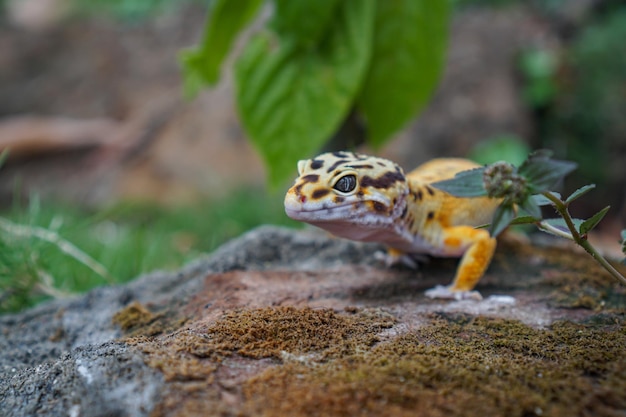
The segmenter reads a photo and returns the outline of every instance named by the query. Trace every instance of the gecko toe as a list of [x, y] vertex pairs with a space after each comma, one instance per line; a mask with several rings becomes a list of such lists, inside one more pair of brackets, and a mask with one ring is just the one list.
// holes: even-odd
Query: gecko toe
[[426, 291], [425, 294], [428, 298], [435, 299], [450, 299], [459, 301], [460, 300], [482, 300], [481, 294], [477, 291], [453, 291], [450, 286], [445, 286], [439, 285], [435, 287]]

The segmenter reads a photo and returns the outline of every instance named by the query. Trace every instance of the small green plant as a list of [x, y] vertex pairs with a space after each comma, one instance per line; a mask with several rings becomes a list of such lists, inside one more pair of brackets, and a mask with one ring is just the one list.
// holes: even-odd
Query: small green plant
[[234, 66], [237, 108], [246, 131], [266, 162], [270, 183], [276, 185], [293, 173], [293, 161], [307, 157], [321, 148], [351, 115], [365, 125], [366, 139], [373, 147], [378, 147], [407, 122], [425, 105], [435, 87], [442, 69], [451, 1], [413, 0], [367, 0], [351, 1], [329, 0], [216, 0], [208, 19], [202, 43], [195, 49], [181, 53], [187, 95], [192, 96], [205, 86], [218, 82], [222, 64], [237, 36], [268, 3], [273, 7], [273, 15], [263, 30], [254, 34], [245, 45]]
[[[488, 196], [502, 200], [489, 227], [491, 235], [496, 236], [511, 224], [534, 224], [542, 231], [572, 240], [583, 248], [614, 277], [626, 285], [626, 279], [587, 241], [587, 234], [598, 225], [610, 207], [606, 207], [586, 220], [572, 218], [568, 209], [571, 203], [595, 188], [593, 184], [582, 187], [565, 199], [551, 189], [567, 175], [576, 169], [576, 163], [551, 159], [552, 153], [546, 150], [541, 150], [533, 153], [518, 167], [506, 162], [498, 162], [479, 168], [459, 173], [452, 179], [435, 183], [434, 186], [455, 196], [464, 197]], [[549, 205], [555, 208], [561, 218], [543, 219], [540, 206]]]
[[269, 196], [261, 190], [241, 189], [222, 199], [197, 203], [188, 207], [164, 208], [148, 204], [124, 203], [95, 212], [48, 202], [42, 203], [36, 198], [31, 198], [27, 206], [18, 203], [0, 214], [0, 313], [20, 310], [50, 298], [56, 298], [86, 291], [96, 286], [127, 282], [140, 274], [159, 269], [172, 270], [213, 250], [224, 242], [260, 224], [280, 224], [300, 227], [297, 223], [285, 217], [281, 201]]

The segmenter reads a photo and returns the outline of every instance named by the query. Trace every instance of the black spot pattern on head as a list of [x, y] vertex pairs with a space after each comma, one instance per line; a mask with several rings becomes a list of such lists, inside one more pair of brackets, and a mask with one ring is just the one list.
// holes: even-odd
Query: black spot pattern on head
[[381, 189], [391, 188], [391, 186], [400, 181], [405, 181], [405, 176], [398, 172], [387, 172], [381, 176], [377, 178], [373, 178], [368, 176], [364, 176], [361, 180], [361, 186], [366, 187], [371, 187]]
[[372, 204], [373, 209], [377, 212], [380, 213], [385, 211], [386, 210], [385, 205], [377, 201], [373, 201]]
[[317, 174], [309, 174], [307, 175], [302, 177], [302, 183], [311, 183], [319, 181], [319, 177], [321, 177]]
[[330, 190], [322, 188], [320, 189], [318, 189], [314, 190], [311, 196], [314, 199], [319, 199], [329, 194], [330, 192]]
[[421, 189], [420, 190], [419, 189], [415, 195], [415, 199], [420, 201], [423, 199], [423, 193]]
[[428, 192], [430, 196], [434, 196], [435, 195], [435, 191], [430, 187], [427, 185], [426, 184], [425, 188], [427, 192]]
[[316, 170], [322, 168], [324, 164], [324, 162], [323, 160], [313, 159], [310, 166], [311, 169]]
[[310, 174], [305, 176], [301, 177], [301, 181], [294, 189], [296, 193], [296, 194], [300, 195], [302, 190], [303, 186], [308, 183], [313, 183], [318, 181], [319, 179], [319, 175], [315, 174]]
[[427, 218], [428, 220], [432, 220], [434, 217], [435, 213], [433, 211], [429, 211], [427, 214]]
[[335, 196], [333, 200], [335, 204], [339, 204], [345, 201], [345, 197], [341, 196]]
[[402, 212], [401, 217], [401, 218], [405, 218], [408, 212], [408, 205], [405, 205], [405, 206]]
[[367, 164], [355, 164], [357, 165], [353, 165], [347, 166], [347, 168], [358, 169], [371, 169], [375, 168], [371, 165]]
[[348, 156], [349, 156], [349, 154], [345, 152], [341, 151], [335, 151], [337, 152], [333, 152], [332, 155], [338, 158], [344, 158]]
[[344, 159], [341, 159], [337, 161], [327, 169], [327, 173], [331, 173], [334, 170], [340, 165], [345, 163], [348, 162], [348, 161]]

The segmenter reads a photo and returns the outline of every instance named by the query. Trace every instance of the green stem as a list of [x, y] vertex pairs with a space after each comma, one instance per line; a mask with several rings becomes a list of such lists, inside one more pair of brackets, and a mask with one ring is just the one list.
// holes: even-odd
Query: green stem
[[549, 192], [543, 192], [542, 194], [552, 202], [558, 212], [564, 220], [571, 234], [572, 239], [587, 252], [616, 279], [622, 282], [622, 284], [626, 285], [626, 278], [621, 274], [603, 257], [596, 250], [589, 242], [586, 237], [580, 235], [569, 213], [567, 205], [556, 196]]

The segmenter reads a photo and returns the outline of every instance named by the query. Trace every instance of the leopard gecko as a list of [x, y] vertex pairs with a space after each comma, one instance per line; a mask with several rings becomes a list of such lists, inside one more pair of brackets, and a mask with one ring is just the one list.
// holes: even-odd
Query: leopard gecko
[[425, 254], [440, 257], [461, 257], [453, 282], [447, 286], [438, 286], [427, 291], [426, 295], [433, 298], [480, 298], [480, 294], [473, 290], [490, 263], [496, 246], [496, 240], [490, 236], [487, 230], [474, 227], [491, 222], [499, 201], [485, 197], [463, 198], [455, 197], [432, 186], [433, 182], [453, 177], [457, 172], [478, 167], [473, 161], [456, 158], [434, 159], [420, 166], [406, 175], [398, 164], [383, 158], [343, 151], [322, 154], [312, 159], [298, 161], [298, 177], [285, 196], [284, 204], [286, 213], [291, 218], [317, 226], [337, 236], [353, 240], [378, 242], [386, 245], [389, 251], [385, 257], [390, 263], [404, 262], [411, 263], [411, 256]]

